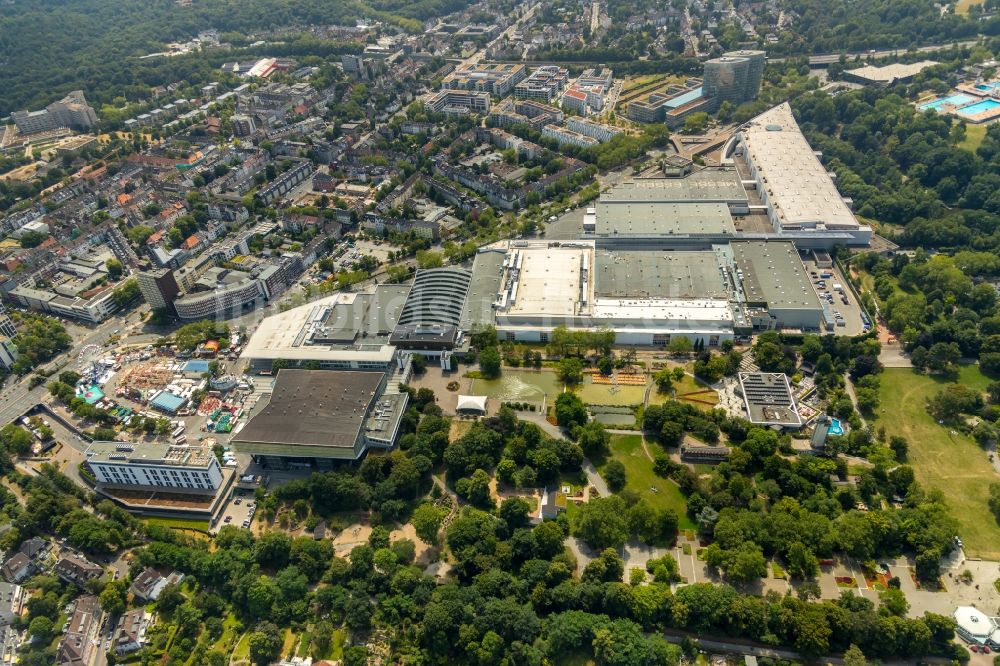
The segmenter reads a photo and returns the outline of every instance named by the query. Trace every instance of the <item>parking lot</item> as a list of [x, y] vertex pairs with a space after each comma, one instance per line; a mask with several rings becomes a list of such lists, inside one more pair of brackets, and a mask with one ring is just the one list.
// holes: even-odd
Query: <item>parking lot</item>
[[833, 329], [824, 332], [839, 335], [855, 336], [861, 334], [866, 330], [862, 317], [862, 309], [843, 274], [836, 267], [830, 268], [819, 268], [814, 259], [804, 257], [803, 262], [815, 290], [821, 301], [827, 303], [834, 314], [836, 324]]
[[238, 527], [249, 528], [256, 510], [256, 505], [253, 496], [242, 496], [236, 495], [229, 501], [221, 515], [220, 521], [214, 526], [212, 531], [216, 532], [222, 527], [226, 525], [232, 525]]

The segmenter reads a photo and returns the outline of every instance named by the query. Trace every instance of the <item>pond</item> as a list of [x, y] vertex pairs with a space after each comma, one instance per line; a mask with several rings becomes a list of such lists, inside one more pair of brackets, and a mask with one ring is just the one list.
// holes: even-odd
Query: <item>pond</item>
[[563, 386], [554, 372], [510, 369], [505, 368], [498, 379], [474, 379], [470, 390], [473, 395], [483, 395], [504, 401], [540, 401], [547, 395], [549, 401], [554, 400], [557, 395], [563, 391]]
[[[500, 378], [492, 380], [478, 379], [473, 380], [470, 391], [474, 395], [483, 395], [503, 401], [531, 401], [540, 402], [544, 395], [550, 404], [564, 389], [555, 372], [544, 370], [504, 369]], [[605, 384], [593, 384], [589, 376], [585, 376], [584, 383], [575, 389], [584, 403], [599, 405], [637, 405], [643, 402], [646, 386], [613, 386]]]
[[635, 415], [631, 413], [626, 414], [612, 413], [598, 413], [594, 415], [594, 420], [606, 426], [630, 426], [636, 423]]

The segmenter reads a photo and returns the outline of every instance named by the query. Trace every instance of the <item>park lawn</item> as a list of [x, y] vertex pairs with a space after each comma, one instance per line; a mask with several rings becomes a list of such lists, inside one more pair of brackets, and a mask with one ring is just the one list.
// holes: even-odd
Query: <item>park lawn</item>
[[245, 632], [240, 638], [233, 651], [231, 658], [231, 662], [236, 662], [242, 659], [249, 659], [249, 642], [250, 632]]
[[344, 651], [344, 647], [347, 637], [346, 631], [342, 628], [338, 628], [333, 631], [330, 652], [328, 658], [333, 661], [339, 661], [343, 659]]
[[208, 520], [164, 518], [152, 517], [145, 519], [147, 524], [154, 525], [180, 530], [191, 530], [207, 532], [209, 527]]
[[295, 656], [300, 657], [308, 657], [311, 640], [311, 634], [309, 631], [305, 631], [301, 634]]
[[[691, 404], [703, 410], [711, 410], [718, 404], [718, 393], [708, 385], [689, 374], [685, 374], [681, 380], [673, 383], [672, 388], [672, 394], [664, 394], [654, 389], [650, 394], [650, 404], [661, 404], [669, 399], [673, 399]], [[693, 368], [693, 364], [690, 364], [689, 373]]]
[[[673, 509], [679, 517], [679, 530], [692, 529], [697, 527], [686, 514], [686, 501], [677, 484], [670, 480], [659, 477], [653, 472], [652, 462], [643, 451], [641, 435], [613, 435], [610, 443], [611, 453], [607, 460], [616, 459], [624, 465], [626, 472], [626, 488], [637, 493], [656, 509]], [[599, 467], [603, 471], [604, 464]], [[656, 492], [651, 491], [655, 488]]]
[[[923, 375], [906, 368], [886, 368], [881, 377], [881, 406], [877, 425], [885, 428], [887, 436], [900, 435], [909, 441], [908, 462], [913, 468], [918, 481], [926, 488], [941, 490], [953, 517], [958, 521], [967, 555], [992, 559], [1000, 558], [1000, 528], [987, 507], [988, 485], [1000, 480], [987, 458], [987, 454], [969, 437], [938, 424], [925, 410], [926, 401], [950, 382], [942, 378]], [[990, 379], [982, 374], [975, 365], [961, 366], [958, 382], [975, 390], [984, 390]]]
[[299, 635], [290, 629], [285, 629], [283, 636], [283, 645], [281, 650], [281, 654], [288, 657], [295, 656], [295, 651], [298, 644]]
[[967, 150], [974, 153], [984, 139], [987, 131], [987, 125], [966, 124], [966, 136], [958, 145], [958, 147]]
[[211, 646], [210, 650], [220, 650], [227, 653], [236, 639], [236, 629], [239, 623], [234, 614], [230, 612], [223, 621], [223, 625], [224, 629], [222, 634], [218, 640]]
[[472, 421], [464, 421], [453, 419], [451, 422], [449, 433], [449, 441], [453, 442], [459, 439], [472, 427]]

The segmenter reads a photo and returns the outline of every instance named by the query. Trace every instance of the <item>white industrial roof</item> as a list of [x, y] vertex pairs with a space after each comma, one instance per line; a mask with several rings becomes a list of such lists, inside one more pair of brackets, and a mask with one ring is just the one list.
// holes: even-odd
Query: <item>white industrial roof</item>
[[576, 314], [581, 292], [581, 268], [586, 254], [589, 266], [593, 265], [593, 248], [536, 247], [516, 249], [523, 258], [518, 276], [516, 297], [507, 311], [510, 315], [543, 314], [553, 316], [572, 316]]
[[789, 103], [783, 103], [754, 118], [740, 130], [746, 151], [746, 157], [756, 170], [763, 191], [760, 195], [772, 206], [783, 228], [805, 228], [824, 226], [828, 229], [857, 229], [860, 224], [837, 189], [826, 169], [807, 142], [794, 118]]
[[870, 65], [847, 71], [849, 74], [875, 82], [889, 83], [895, 80], [912, 76], [927, 68], [937, 65], [937, 61], [925, 60], [913, 63], [897, 63], [880, 66]]
[[997, 624], [995, 620], [976, 608], [971, 606], [959, 606], [954, 613], [954, 617], [957, 627], [961, 629], [972, 638], [981, 644], [997, 632]]
[[595, 323], [622, 321], [647, 321], [652, 328], [668, 322], [672, 327], [682, 322], [689, 322], [693, 324], [731, 322], [732, 314], [727, 299], [696, 299], [689, 300], [667, 299], [599, 299], [594, 302], [591, 313]]
[[333, 360], [344, 359], [388, 363], [392, 359], [395, 348], [389, 344], [375, 345], [367, 345], [362, 349], [348, 349], [319, 345], [293, 344], [313, 312], [320, 306], [349, 305], [358, 297], [359, 293], [338, 293], [266, 318], [265, 318], [247, 342], [242, 354], [241, 359]]

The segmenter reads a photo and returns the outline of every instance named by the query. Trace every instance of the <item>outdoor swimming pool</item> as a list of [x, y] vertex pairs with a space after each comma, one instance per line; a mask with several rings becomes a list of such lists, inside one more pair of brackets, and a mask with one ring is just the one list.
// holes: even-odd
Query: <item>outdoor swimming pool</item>
[[963, 108], [958, 113], [963, 116], [974, 116], [986, 112], [992, 111], [999, 107], [1000, 107], [1000, 101], [991, 99], [987, 99]]
[[986, 84], [976, 84], [975, 88], [982, 91], [988, 91], [996, 88], [1000, 88], [1000, 82], [994, 82]]
[[929, 109], [938, 110], [943, 106], [947, 105], [958, 106], [974, 101], [973, 97], [963, 94], [957, 94], [942, 98], [921, 105], [917, 108], [922, 111]]
[[839, 436], [844, 434], [844, 432], [840, 420], [836, 418], [831, 418], [830, 427], [829, 425], [828, 434], [833, 435]]

